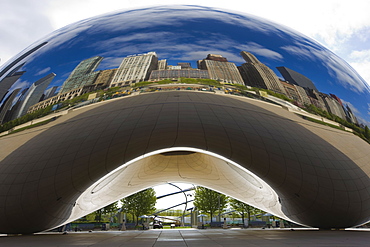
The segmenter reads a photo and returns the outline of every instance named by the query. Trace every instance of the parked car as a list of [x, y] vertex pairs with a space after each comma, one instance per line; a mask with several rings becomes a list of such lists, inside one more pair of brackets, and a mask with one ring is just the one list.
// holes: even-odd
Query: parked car
[[153, 223], [153, 229], [163, 229], [163, 226], [161, 222], [157, 221]]

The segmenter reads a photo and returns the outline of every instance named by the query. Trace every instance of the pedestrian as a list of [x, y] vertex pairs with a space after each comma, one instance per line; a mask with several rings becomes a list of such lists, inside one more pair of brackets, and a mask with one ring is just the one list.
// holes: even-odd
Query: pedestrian
[[125, 220], [124, 218], [123, 220], [121, 230], [122, 231], [126, 231]]

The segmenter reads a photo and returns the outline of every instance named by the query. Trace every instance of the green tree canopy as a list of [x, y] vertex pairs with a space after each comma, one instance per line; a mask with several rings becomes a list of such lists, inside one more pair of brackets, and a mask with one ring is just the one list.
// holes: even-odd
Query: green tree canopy
[[122, 207], [123, 210], [132, 214], [136, 219], [136, 224], [138, 224], [139, 215], [140, 216], [153, 213], [156, 209], [155, 206], [157, 198], [156, 197], [155, 191], [152, 187], [148, 189], [144, 190], [125, 198], [121, 200], [123, 204]]
[[242, 217], [243, 227], [245, 222], [244, 223], [245, 214], [247, 214], [248, 220], [248, 222], [250, 222], [252, 213], [253, 214], [258, 214], [263, 212], [263, 211], [238, 200], [233, 198], [229, 200], [230, 205], [235, 211], [239, 212], [239, 213]]
[[118, 204], [119, 203], [115, 202], [111, 204], [94, 212], [95, 216], [95, 221], [99, 222], [100, 223], [102, 219], [103, 216], [114, 212], [118, 210]]
[[212, 218], [215, 213], [219, 213], [219, 214], [226, 208], [228, 201], [228, 197], [213, 190], [198, 186], [195, 190], [195, 192], [194, 205], [200, 210], [204, 213], [205, 213], [209, 214], [211, 218], [211, 222], [212, 222]]

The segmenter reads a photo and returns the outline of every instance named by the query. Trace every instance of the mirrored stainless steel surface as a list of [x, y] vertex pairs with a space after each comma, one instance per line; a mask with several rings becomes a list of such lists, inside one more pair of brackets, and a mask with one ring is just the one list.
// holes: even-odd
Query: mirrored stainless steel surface
[[[41, 231], [65, 224], [123, 197], [157, 184], [176, 181], [191, 182], [212, 188], [299, 224], [323, 228], [339, 228], [360, 225], [370, 220], [370, 140], [369, 125], [370, 87], [345, 61], [315, 41], [291, 29], [254, 16], [199, 6], [161, 6], [120, 11], [84, 20], [55, 31], [27, 48], [0, 68], [0, 233], [25, 233]], [[178, 160], [162, 158], [161, 154], [175, 150], [192, 151], [194, 155], [177, 156]], [[141, 171], [155, 172], [157, 168], [164, 171], [152, 176]], [[178, 172], [164, 167], [162, 161], [170, 167], [178, 167]]]

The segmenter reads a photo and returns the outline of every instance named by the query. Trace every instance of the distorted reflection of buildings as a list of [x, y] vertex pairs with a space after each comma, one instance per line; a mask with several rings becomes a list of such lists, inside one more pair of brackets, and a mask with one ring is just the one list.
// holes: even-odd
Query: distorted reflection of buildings
[[57, 74], [51, 73], [46, 76], [33, 83], [27, 91], [24, 96], [21, 102], [16, 115], [16, 118], [20, 117], [26, 114], [30, 106], [31, 106], [39, 102], [43, 95], [45, 90]]
[[62, 88], [59, 93], [65, 93], [71, 90], [73, 90], [81, 87], [86, 86], [93, 84], [94, 81], [98, 75], [99, 74], [95, 70], [100, 63], [103, 59], [103, 57], [97, 56], [81, 61], [79, 64], [72, 72], [65, 82], [63, 83]]
[[111, 83], [111, 87], [126, 85], [142, 81], [149, 79], [150, 73], [153, 70], [158, 68], [158, 60], [156, 52], [150, 52], [145, 54], [135, 55], [124, 58], [117, 71]]
[[190, 63], [186, 62], [181, 62], [177, 63], [177, 66], [170, 66], [172, 65], [167, 66], [167, 64], [166, 60], [159, 60], [158, 66], [158, 70], [153, 70], [150, 75], [149, 81], [158, 81], [168, 79], [173, 81], [177, 81], [180, 78], [184, 78], [205, 79], [209, 79], [209, 74], [207, 70], [203, 70], [197, 69], [192, 68]]
[[277, 67], [277, 68], [286, 81], [287, 81], [292, 84], [300, 86], [304, 88], [307, 88], [318, 91], [318, 90], [314, 84], [310, 79], [303, 75], [297, 72], [286, 67], [280, 66], [282, 67]]
[[0, 109], [0, 124], [7, 122], [11, 120], [11, 110], [13, 102], [15, 99], [18, 93], [20, 92], [21, 88], [17, 88], [9, 95], [1, 106]]
[[7, 74], [7, 76], [3, 78], [0, 82], [0, 103], [3, 101], [6, 95], [9, 91], [8, 91], [11, 87], [26, 71], [18, 71], [24, 64], [19, 65], [21, 66], [17, 66], [14, 70]]
[[[212, 79], [224, 84], [236, 84], [265, 89], [284, 95], [291, 99], [297, 106], [302, 107], [313, 105], [322, 110], [335, 115], [352, 123], [359, 124], [349, 105], [343, 105], [339, 98], [332, 94], [325, 94], [317, 90], [314, 84], [310, 79], [295, 71], [285, 67], [276, 67], [285, 80], [279, 78], [272, 69], [260, 62], [256, 56], [246, 51], [241, 51], [240, 54], [246, 62], [239, 66], [227, 60], [227, 58], [217, 54], [208, 54], [205, 59], [197, 61], [197, 69], [192, 67], [190, 62], [179, 62], [175, 65], [168, 65], [166, 58], [159, 60], [155, 52], [149, 52], [144, 54], [132, 55], [125, 57], [118, 68], [95, 71], [104, 57], [97, 56], [81, 61], [75, 68], [64, 82], [60, 91], [55, 95], [56, 87], [49, 88], [40, 98], [39, 102], [31, 106], [28, 99], [29, 90], [18, 95], [18, 102], [13, 106], [9, 103], [17, 98], [13, 91], [0, 108], [0, 121], [5, 122], [25, 114], [26, 109], [30, 113], [89, 92], [110, 87], [121, 87], [144, 81], [150, 81], [154, 82], [168, 79], [172, 81], [177, 81], [181, 78], [206, 79]], [[1, 92], [8, 89], [8, 85], [13, 84], [25, 72], [16, 72], [20, 67], [3, 79], [4, 83], [0, 85]], [[38, 92], [33, 101], [40, 96]], [[13, 114], [18, 107], [18, 114]], [[15, 93], [19, 94], [20, 90]]]
[[255, 87], [260, 88], [268, 89], [274, 92], [286, 95], [286, 92], [275, 73], [268, 67], [264, 64], [259, 61], [254, 55], [243, 50], [240, 54], [247, 63], [242, 64], [239, 68], [240, 73], [243, 78], [245, 84]]
[[209, 74], [210, 79], [216, 80], [222, 82], [220, 83], [224, 83], [239, 84], [244, 85], [244, 82], [239, 72], [235, 63], [228, 62], [226, 58], [221, 56], [221, 55], [212, 54], [208, 54], [207, 58], [198, 61], [198, 68], [203, 70], [207, 70]]

